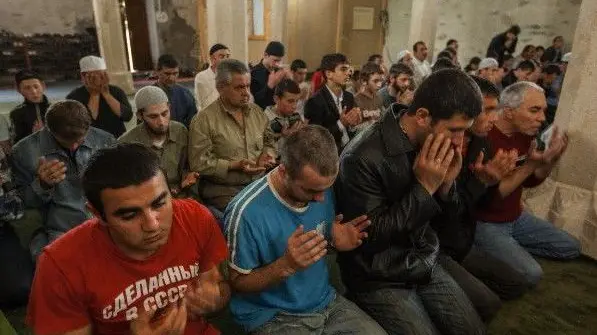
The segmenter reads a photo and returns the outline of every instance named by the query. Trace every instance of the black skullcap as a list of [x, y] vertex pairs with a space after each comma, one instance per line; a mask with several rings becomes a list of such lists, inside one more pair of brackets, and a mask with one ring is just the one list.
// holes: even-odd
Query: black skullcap
[[214, 54], [215, 53], [220, 50], [224, 50], [229, 49], [228, 47], [222, 44], [218, 43], [212, 46], [209, 51], [210, 56]]
[[265, 50], [265, 52], [267, 55], [279, 57], [284, 57], [285, 53], [285, 48], [283, 44], [281, 42], [277, 41], [273, 41], [269, 42]]
[[43, 81], [42, 77], [40, 75], [33, 71], [29, 70], [21, 70], [15, 74], [15, 80], [17, 87], [19, 86], [22, 81], [30, 79], [37, 79], [41, 81]]

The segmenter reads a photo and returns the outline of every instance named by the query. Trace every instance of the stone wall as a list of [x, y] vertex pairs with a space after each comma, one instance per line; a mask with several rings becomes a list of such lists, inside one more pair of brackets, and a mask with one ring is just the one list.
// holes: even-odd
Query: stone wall
[[5, 30], [17, 35], [26, 34], [40, 34], [45, 33], [65, 35], [66, 34], [85, 33], [86, 28], [95, 27], [92, 5], [90, 0], [62, 0], [58, 1], [38, 0], [3, 0], [0, 12], [0, 30]]
[[582, 0], [441, 0], [440, 4], [436, 37], [434, 51], [434, 56], [444, 48], [448, 39], [454, 38], [460, 41], [459, 59], [463, 66], [467, 64], [470, 58], [474, 56], [484, 57], [491, 38], [498, 33], [505, 31], [511, 24], [519, 24], [522, 30], [516, 52], [518, 54], [526, 44], [542, 45], [546, 47], [550, 46], [553, 38], [557, 35], [562, 35], [566, 41], [565, 49], [570, 50]]

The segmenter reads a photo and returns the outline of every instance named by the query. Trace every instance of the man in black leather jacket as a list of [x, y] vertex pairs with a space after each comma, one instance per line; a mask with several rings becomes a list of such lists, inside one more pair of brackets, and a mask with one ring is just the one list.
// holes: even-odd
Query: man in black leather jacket
[[529, 289], [523, 276], [510, 266], [478, 248], [473, 247], [476, 225], [473, 214], [477, 206], [487, 200], [484, 196], [489, 188], [498, 187], [499, 182], [515, 168], [515, 162], [518, 156], [516, 152], [500, 150], [493, 156], [486, 138], [499, 117], [499, 89], [490, 81], [481, 77], [471, 76], [479, 87], [483, 96], [483, 110], [475, 120], [471, 128], [467, 130], [463, 144], [463, 167], [456, 181], [462, 211], [457, 212], [453, 211], [447, 214], [457, 214], [453, 217], [441, 214], [431, 219], [431, 226], [437, 234], [440, 242], [440, 254], [438, 262], [453, 278], [465, 292], [484, 321], [489, 323], [501, 306], [500, 298], [511, 299], [518, 297]]
[[437, 214], [460, 210], [458, 194], [454, 186], [462, 165], [462, 145], [465, 132], [482, 109], [482, 98], [478, 86], [463, 72], [453, 68], [432, 73], [419, 87], [410, 106], [397, 113], [387, 112], [382, 119], [355, 138], [346, 148], [341, 157], [340, 172], [336, 183], [337, 209], [350, 219], [366, 212], [372, 223], [369, 229], [369, 239], [360, 247], [350, 252], [340, 254], [338, 260], [349, 297], [374, 318], [390, 334], [484, 334], [486, 328], [465, 293], [436, 261], [439, 250], [438, 236], [429, 226], [429, 221]]

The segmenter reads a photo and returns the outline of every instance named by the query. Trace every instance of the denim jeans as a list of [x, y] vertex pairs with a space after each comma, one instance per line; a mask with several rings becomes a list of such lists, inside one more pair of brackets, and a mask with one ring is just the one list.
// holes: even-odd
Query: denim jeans
[[[518, 298], [528, 291], [531, 287], [523, 275], [514, 269], [508, 264], [480, 249], [474, 246], [460, 264], [465, 270], [479, 280], [499, 296], [502, 300], [510, 300]], [[454, 274], [450, 273], [466, 292], [469, 293], [458, 280]], [[475, 299], [471, 298], [472, 302], [478, 308]]]
[[507, 223], [499, 223], [477, 222], [475, 245], [492, 256], [506, 263], [523, 275], [530, 286], [536, 285], [542, 277], [542, 269], [532, 255], [555, 259], [572, 259], [580, 256], [580, 245], [579, 241], [566, 232], [554, 226], [547, 221], [534, 216], [528, 212], [524, 211], [516, 221]]
[[441, 253], [438, 258], [438, 262], [449, 274], [463, 290], [475, 308], [482, 320], [487, 324], [492, 320], [501, 307], [501, 301], [498, 295], [495, 293], [480, 280], [470, 273], [464, 267], [449, 256]]
[[347, 335], [351, 334], [358, 335], [386, 335], [386, 332], [370, 317], [362, 311], [354, 304], [340, 295], [336, 295], [336, 298], [331, 302], [329, 306], [322, 311], [316, 313], [302, 314], [279, 313], [270, 321], [250, 333], [253, 335], [268, 335], [272, 334], [295, 335]]
[[486, 328], [466, 294], [446, 271], [437, 263], [431, 275], [430, 283], [410, 289], [404, 288], [386, 288], [368, 292], [362, 292], [354, 293], [351, 297], [357, 304], [374, 319], [391, 335], [437, 335], [441, 334], [448, 335], [460, 335], [485, 334]]

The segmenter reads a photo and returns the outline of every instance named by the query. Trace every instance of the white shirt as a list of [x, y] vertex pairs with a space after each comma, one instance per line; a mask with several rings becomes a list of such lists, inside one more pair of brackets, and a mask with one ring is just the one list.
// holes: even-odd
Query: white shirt
[[[325, 85], [332, 97], [340, 115], [344, 113], [342, 105], [343, 97], [343, 91], [341, 91], [341, 95], [339, 97], [330, 89], [328, 85]], [[342, 132], [342, 146], [346, 145], [350, 140], [350, 138], [347, 131], [345, 127], [340, 120], [341, 119], [337, 119], [337, 124], [339, 128]]]
[[210, 67], [205, 70], [201, 72], [196, 75], [194, 83], [195, 87], [195, 96], [198, 110], [202, 110], [218, 99], [219, 94], [216, 88], [215, 79], [215, 73]]
[[430, 64], [426, 59], [422, 61], [419, 60], [415, 57], [412, 58], [413, 66], [414, 78], [413, 78], [416, 85], [417, 86], [419, 86], [424, 79], [432, 73], [432, 69]]

